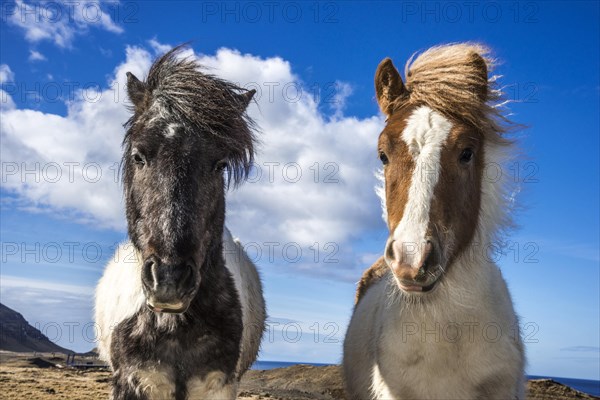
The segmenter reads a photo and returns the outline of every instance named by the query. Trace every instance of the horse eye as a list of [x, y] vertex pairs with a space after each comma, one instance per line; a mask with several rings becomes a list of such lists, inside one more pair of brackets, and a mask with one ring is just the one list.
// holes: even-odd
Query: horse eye
[[215, 171], [220, 172], [224, 170], [227, 166], [228, 165], [227, 160], [219, 160], [215, 165]]
[[460, 163], [465, 164], [469, 163], [473, 158], [474, 154], [473, 150], [469, 148], [467, 148], [463, 150], [460, 155], [459, 160]]
[[379, 152], [379, 158], [383, 164], [383, 165], [387, 165], [389, 162], [389, 160], [387, 156], [384, 152]]
[[134, 163], [140, 166], [144, 166], [146, 162], [146, 160], [143, 154], [142, 154], [137, 148], [132, 151], [132, 156]]

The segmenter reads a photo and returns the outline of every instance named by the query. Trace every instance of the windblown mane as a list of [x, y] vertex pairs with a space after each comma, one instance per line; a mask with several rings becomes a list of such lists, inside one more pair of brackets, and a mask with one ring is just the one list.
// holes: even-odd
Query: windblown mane
[[[505, 106], [509, 101], [504, 99], [502, 91], [497, 84], [498, 76], [492, 74], [496, 61], [490, 54], [490, 49], [482, 44], [472, 43], [458, 43], [435, 46], [418, 55], [414, 53], [405, 66], [405, 85], [408, 94], [397, 98], [393, 104], [394, 109], [412, 105], [426, 105], [448, 117], [469, 124], [482, 132], [486, 141], [486, 164], [501, 169], [498, 180], [484, 179], [482, 186], [482, 203], [478, 229], [478, 240], [484, 243], [494, 242], [499, 244], [504, 233], [514, 226], [511, 215], [515, 208], [514, 195], [520, 190], [510, 178], [506, 169], [508, 162], [517, 158], [514, 142], [506, 137], [506, 133], [520, 127], [505, 116]], [[387, 222], [387, 213], [382, 173], [377, 173], [379, 184], [375, 191], [382, 201], [383, 217]]]
[[[433, 47], [418, 55], [414, 53], [405, 66], [405, 86], [410, 95], [398, 98], [394, 103], [394, 108], [409, 104], [424, 104], [449, 117], [463, 121], [481, 130], [490, 140], [501, 140], [501, 136], [512, 124], [502, 113], [503, 95], [496, 82], [498, 76], [493, 75], [495, 60], [490, 55], [490, 50], [484, 45], [473, 43], [459, 43]], [[481, 74], [482, 69], [487, 72], [488, 77]]]
[[[227, 177], [237, 185], [246, 178], [253, 162], [256, 142], [253, 120], [245, 113], [246, 102], [240, 94], [247, 91], [231, 83], [201, 71], [203, 68], [194, 57], [181, 57], [181, 53], [187, 46], [181, 45], [174, 48], [156, 60], [151, 67], [145, 82], [147, 90], [142, 107], [135, 107], [134, 114], [126, 124], [126, 129], [141, 125], [140, 129], [150, 127], [156, 118], [168, 117], [184, 126], [187, 132], [212, 135], [229, 154], [229, 163], [227, 167]], [[124, 139], [124, 146], [129, 145], [129, 130]]]

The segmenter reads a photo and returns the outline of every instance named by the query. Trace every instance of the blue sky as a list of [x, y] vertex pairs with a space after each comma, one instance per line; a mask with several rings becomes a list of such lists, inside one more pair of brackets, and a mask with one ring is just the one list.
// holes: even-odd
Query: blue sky
[[512, 119], [528, 127], [516, 135], [524, 156], [507, 171], [520, 185], [518, 225], [505, 254], [497, 257], [525, 331], [529, 374], [600, 379], [599, 260], [599, 7], [597, 2], [259, 2], [82, 2], [78, 9], [61, 3], [1, 2], [2, 151], [1, 222], [2, 261], [0, 301], [18, 310], [60, 344], [80, 351], [93, 347], [92, 290], [116, 244], [125, 239], [120, 186], [113, 173], [120, 154], [121, 125], [127, 118], [123, 88], [125, 70], [131, 70], [142, 78], [152, 58], [172, 45], [191, 40], [194, 53], [218, 75], [259, 90], [260, 100], [249, 110], [262, 127], [257, 179], [228, 196], [228, 225], [249, 246], [263, 275], [271, 325], [260, 356], [263, 360], [337, 362], [341, 359], [341, 343], [353, 304], [354, 282], [383, 248], [387, 234], [372, 187], [378, 163], [374, 146], [383, 121], [373, 97], [373, 73], [380, 60], [389, 55], [400, 68], [413, 52], [441, 43], [471, 40], [488, 44], [501, 62], [497, 69], [511, 103]]

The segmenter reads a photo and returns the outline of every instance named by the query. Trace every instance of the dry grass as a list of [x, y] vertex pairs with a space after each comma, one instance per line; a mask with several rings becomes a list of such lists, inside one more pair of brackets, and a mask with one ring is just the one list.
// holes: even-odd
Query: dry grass
[[[60, 399], [79, 400], [107, 400], [109, 392], [110, 372], [102, 370], [78, 370], [67, 368], [48, 367], [46, 360], [64, 365], [64, 357], [54, 357], [50, 354], [41, 355], [10, 353], [0, 351], [0, 399], [5, 400], [56, 400]], [[278, 400], [290, 399], [299, 400], [344, 400], [343, 386], [339, 366], [321, 367], [299, 365], [290, 367], [266, 371], [249, 371], [241, 382], [238, 400], [257, 400], [261, 399]], [[528, 382], [528, 399], [550, 400], [591, 399], [595, 398], [549, 380], [536, 380]]]
[[1, 365], [0, 370], [0, 391], [4, 400], [18, 400], [27, 399], [46, 400], [67, 399], [90, 400], [104, 400], [108, 398], [110, 373], [106, 371], [82, 371], [53, 368], [44, 368]]

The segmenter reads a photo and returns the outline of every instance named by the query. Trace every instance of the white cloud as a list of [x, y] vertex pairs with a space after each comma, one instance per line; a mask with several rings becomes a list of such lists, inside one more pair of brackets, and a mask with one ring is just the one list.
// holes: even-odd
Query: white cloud
[[28, 109], [3, 108], [0, 130], [2, 137], [2, 145], [0, 152], [3, 161], [2, 176], [3, 187], [19, 194], [24, 206], [52, 213], [60, 212], [78, 221], [120, 230], [124, 228], [121, 189], [117, 178], [123, 129], [122, 124], [130, 117], [125, 105], [125, 72], [130, 71], [142, 77], [151, 64], [150, 54], [144, 49], [128, 47], [126, 61], [115, 69], [113, 76], [106, 85], [110, 89], [77, 91], [73, 101], [69, 101], [67, 115], [61, 116]]
[[110, 7], [117, 3], [105, 3], [94, 1], [66, 2], [36, 2], [28, 3], [22, 0], [16, 0], [14, 9], [11, 9], [11, 13], [8, 17], [8, 22], [24, 30], [26, 40], [33, 43], [48, 40], [60, 47], [71, 47], [73, 41], [76, 36], [86, 33], [91, 25], [114, 33], [122, 33], [123, 29], [112, 20]]
[[330, 106], [334, 111], [334, 117], [341, 118], [346, 107], [346, 103], [348, 98], [353, 94], [353, 90], [350, 84], [345, 82], [340, 81], [336, 81], [335, 84], [336, 91], [335, 92], [331, 99]]
[[[15, 109], [15, 104], [11, 96], [4, 90], [0, 88], [0, 116], [3, 116], [4, 111]], [[10, 68], [7, 64], [0, 64], [0, 84], [3, 84], [14, 81], [14, 74]]]
[[148, 40], [148, 44], [149, 44], [156, 54], [162, 54], [167, 52], [173, 47], [170, 45], [161, 43], [155, 38]]
[[2, 84], [13, 81], [14, 79], [14, 74], [10, 68], [7, 64], [1, 64], [0, 67], [0, 84]]
[[[247, 243], [255, 242], [260, 250], [253, 252], [259, 264], [269, 264], [269, 246], [274, 246], [274, 265], [294, 265], [296, 270], [356, 280], [362, 257], [351, 248], [352, 241], [383, 225], [379, 217], [379, 203], [373, 191], [375, 180], [373, 172], [378, 166], [375, 149], [378, 134], [384, 125], [380, 116], [361, 119], [343, 116], [343, 107], [335, 109], [333, 116], [322, 115], [312, 91], [304, 87], [289, 62], [278, 57], [262, 58], [223, 48], [213, 55], [198, 55], [199, 59], [212, 73], [235, 82], [244, 87], [257, 89], [256, 102], [251, 104], [249, 112], [261, 128], [261, 144], [256, 161], [261, 177], [253, 173], [252, 179], [236, 191], [228, 192], [228, 223], [234, 234]], [[82, 93], [68, 105], [68, 113], [65, 117], [32, 110], [10, 110], [4, 113], [1, 124], [3, 161], [16, 164], [17, 173], [8, 174], [2, 169], [4, 186], [18, 194], [24, 203], [47, 211], [65, 213], [80, 221], [122, 230], [124, 223], [121, 189], [115, 178], [123, 131], [122, 125], [129, 116], [124, 104], [125, 71], [130, 71], [139, 77], [145, 76], [150, 65], [150, 51], [128, 46], [125, 62], [116, 68], [108, 86], [115, 89]], [[55, 183], [44, 180], [33, 182], [34, 174], [21, 179], [22, 163], [27, 160], [28, 165], [35, 161], [47, 166], [46, 176], [54, 177], [55, 162], [62, 170], [64, 177]], [[68, 162], [75, 162], [73, 183], [65, 178]], [[343, 102], [351, 93], [349, 86], [342, 85], [339, 97]], [[102, 167], [102, 178], [95, 182], [95, 166]], [[157, 42], [152, 47], [156, 52], [167, 49]], [[296, 260], [298, 249], [303, 256]], [[44, 178], [43, 166], [38, 174]], [[97, 96], [94, 102], [85, 100]]]
[[30, 51], [29, 61], [45, 61], [46, 59], [46, 57], [42, 54], [39, 52], [32, 49]]
[[93, 287], [73, 285], [60, 283], [54, 283], [32, 279], [6, 275], [2, 275], [0, 286], [2, 287], [3, 291], [9, 288], [21, 288], [26, 287], [30, 289], [36, 289], [62, 292], [71, 294], [72, 295], [88, 295], [95, 290]]

